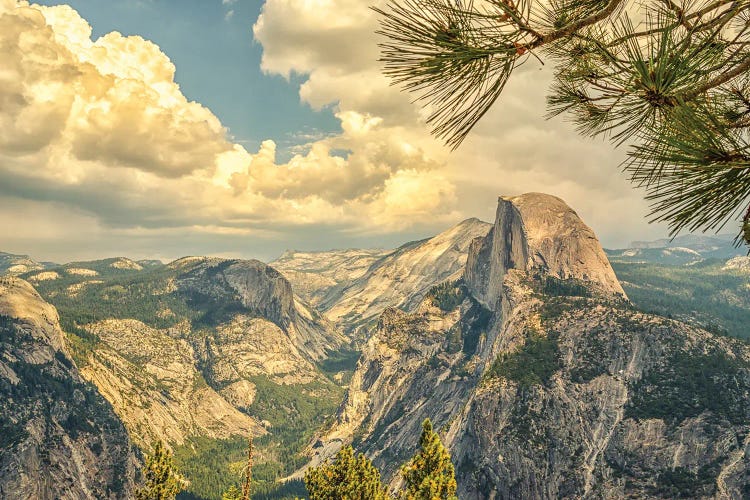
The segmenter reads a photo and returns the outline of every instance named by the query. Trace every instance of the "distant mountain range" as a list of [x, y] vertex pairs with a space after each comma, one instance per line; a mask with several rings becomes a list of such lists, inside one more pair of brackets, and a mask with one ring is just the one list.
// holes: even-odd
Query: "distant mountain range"
[[33, 260], [27, 255], [20, 255], [2, 252], [0, 252], [0, 275], [4, 274], [13, 275], [18, 275], [37, 270], [42, 270], [48, 267], [53, 267], [57, 264], [50, 262], [37, 262]]
[[730, 235], [704, 236], [706, 235], [681, 235], [673, 239], [662, 239], [651, 241], [633, 241], [628, 249], [605, 250], [612, 262], [653, 263], [679, 265], [696, 263], [709, 259], [721, 259], [725, 260], [738, 256], [747, 256], [748, 248], [744, 246], [736, 247], [734, 236]]
[[295, 289], [305, 290], [310, 295], [318, 309], [350, 335], [362, 339], [366, 339], [366, 332], [374, 326], [380, 314], [388, 307], [396, 307], [411, 311], [418, 306], [428, 291], [434, 286], [447, 280], [454, 280], [462, 276], [471, 243], [477, 238], [486, 236], [492, 225], [477, 219], [468, 219], [432, 238], [408, 243], [394, 250], [369, 252], [361, 250], [298, 253], [288, 251], [279, 259], [270, 263], [291, 281]]

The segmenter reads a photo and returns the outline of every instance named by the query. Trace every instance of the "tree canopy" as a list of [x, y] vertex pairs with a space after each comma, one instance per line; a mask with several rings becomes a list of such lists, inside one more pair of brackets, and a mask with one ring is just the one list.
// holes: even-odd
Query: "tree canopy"
[[405, 488], [402, 495], [403, 500], [456, 500], [456, 494], [457, 486], [454, 469], [450, 455], [440, 440], [439, 436], [434, 431], [430, 420], [426, 419], [423, 424], [423, 429], [419, 440], [420, 450], [402, 469], [402, 473], [405, 483]]
[[304, 478], [305, 485], [311, 500], [385, 500], [389, 498], [386, 489], [381, 482], [380, 473], [363, 454], [356, 455], [350, 445], [341, 449], [332, 462], [308, 470]]
[[161, 441], [156, 441], [153, 446], [153, 451], [147, 458], [143, 470], [144, 482], [143, 486], [136, 491], [135, 496], [136, 500], [172, 500], [181, 490], [181, 481], [174, 466], [171, 451], [168, 450]]
[[750, 54], [750, 0], [392, 0], [382, 9], [374, 9], [381, 14], [382, 54], [386, 74], [417, 97], [431, 111], [428, 121], [436, 135], [457, 148], [502, 92], [514, 69], [532, 59], [555, 66], [555, 77], [547, 97], [549, 116], [566, 114], [584, 135], [609, 137], [616, 145], [628, 144], [628, 158], [623, 166], [633, 182], [644, 188], [652, 206], [651, 220], [668, 222], [673, 235], [682, 230], [719, 230], [732, 220], [740, 221], [738, 239], [750, 244]]

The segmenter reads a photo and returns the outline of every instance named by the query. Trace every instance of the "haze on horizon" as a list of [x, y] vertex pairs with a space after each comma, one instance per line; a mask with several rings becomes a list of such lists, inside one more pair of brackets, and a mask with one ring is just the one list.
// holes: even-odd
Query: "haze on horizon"
[[551, 69], [528, 65], [517, 70], [502, 97], [458, 151], [451, 153], [428, 133], [423, 112], [379, 73], [375, 15], [367, 6], [384, 0], [297, 0], [125, 1], [106, 6], [93, 0], [45, 1], [40, 5], [13, 0], [0, 0], [0, 58], [7, 62], [0, 74], [0, 222], [5, 231], [0, 250], [61, 262], [119, 255], [168, 260], [185, 255], [216, 255], [272, 259], [288, 248], [304, 250], [361, 247], [391, 248], [411, 240], [429, 237], [471, 216], [492, 222], [498, 196], [537, 191], [561, 196], [594, 229], [605, 247], [620, 248], [632, 241], [665, 237], [665, 226], [646, 224], [647, 204], [618, 169], [624, 153], [604, 141], [583, 139], [562, 119], [546, 121], [544, 99]]

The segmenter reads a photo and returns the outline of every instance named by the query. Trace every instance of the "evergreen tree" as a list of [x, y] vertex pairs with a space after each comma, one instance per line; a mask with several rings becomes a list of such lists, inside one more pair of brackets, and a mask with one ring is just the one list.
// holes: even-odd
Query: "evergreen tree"
[[439, 436], [433, 430], [430, 419], [426, 419], [423, 424], [423, 428], [420, 440], [420, 451], [402, 469], [402, 474], [405, 481], [405, 489], [402, 495], [403, 500], [455, 500], [457, 487], [454, 470], [450, 455], [440, 440]]
[[390, 0], [384, 9], [374, 9], [381, 14], [382, 51], [385, 73], [424, 102], [431, 113], [428, 121], [436, 135], [455, 149], [498, 98], [515, 68], [532, 59], [555, 65], [554, 80], [547, 99], [550, 116], [566, 113], [584, 135], [609, 137], [615, 145], [630, 144], [629, 159], [624, 165], [633, 182], [645, 188], [652, 205], [652, 219], [668, 222], [673, 234], [681, 230], [719, 230], [731, 220], [738, 219], [738, 238], [750, 245], [750, 2], [741, 0]]
[[136, 491], [135, 496], [137, 500], [172, 500], [181, 490], [181, 482], [173, 462], [172, 453], [164, 447], [163, 443], [159, 440], [154, 443], [153, 447], [153, 451], [147, 458], [143, 471], [144, 481], [144, 485]]
[[363, 454], [355, 455], [353, 449], [349, 446], [339, 451], [332, 463], [327, 463], [307, 471], [304, 478], [305, 485], [311, 500], [388, 500], [387, 491], [381, 482], [380, 473]]
[[250, 500], [251, 496], [252, 477], [253, 457], [253, 439], [251, 435], [248, 439], [247, 458], [246, 464], [243, 473], [245, 477], [242, 486], [242, 491], [235, 485], [231, 485], [222, 495], [222, 500]]
[[242, 493], [235, 485], [231, 485], [229, 489], [222, 494], [222, 500], [242, 500]]

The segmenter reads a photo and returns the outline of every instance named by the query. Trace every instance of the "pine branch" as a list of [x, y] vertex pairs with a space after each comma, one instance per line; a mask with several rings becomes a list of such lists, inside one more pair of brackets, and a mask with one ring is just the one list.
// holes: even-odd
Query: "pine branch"
[[701, 85], [690, 91], [684, 93], [679, 98], [686, 102], [690, 101], [712, 89], [731, 81], [731, 80], [744, 74], [750, 69], [750, 55], [743, 62], [732, 69], [717, 76], [713, 79]]
[[380, 13], [380, 34], [387, 38], [381, 45], [385, 73], [431, 111], [427, 120], [434, 133], [455, 150], [499, 97], [514, 69], [527, 61], [531, 55], [543, 62], [536, 50], [556, 63], [555, 79], [548, 97], [548, 116], [566, 113], [583, 135], [607, 135], [617, 146], [631, 141], [630, 159], [626, 167], [635, 183], [643, 185], [653, 205], [655, 220], [666, 220], [675, 231], [685, 228], [714, 228], [738, 216], [738, 207], [748, 206], [750, 153], [747, 142], [750, 132], [750, 82], [744, 78], [750, 70], [750, 0], [643, 0], [638, 5], [645, 20], [634, 26], [625, 0], [552, 0], [534, 5], [528, 0], [492, 0], [455, 6], [452, 0], [391, 0]]

